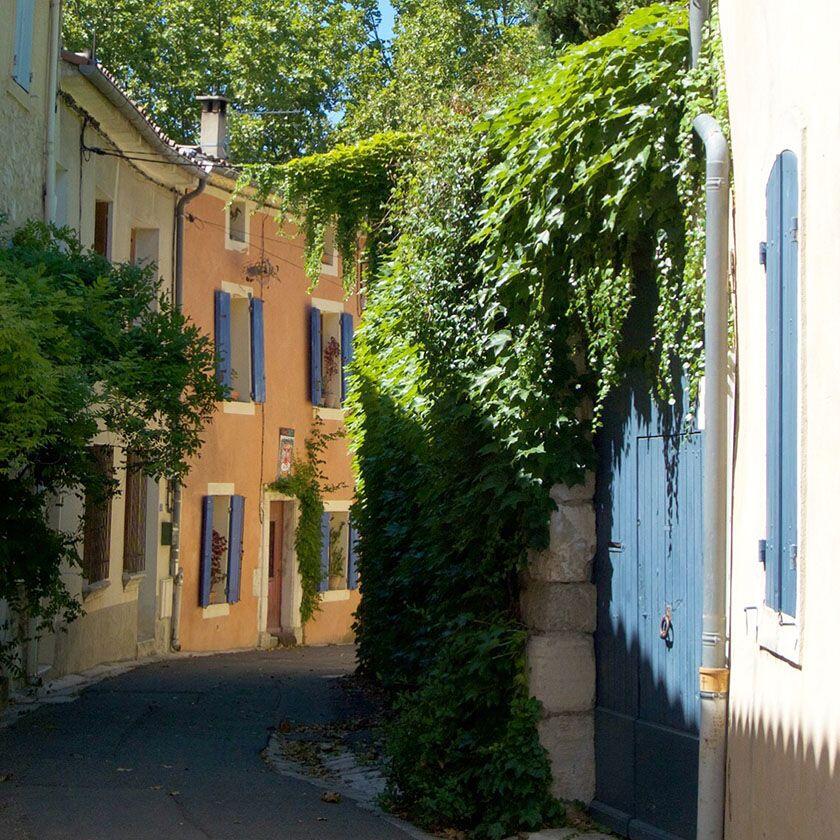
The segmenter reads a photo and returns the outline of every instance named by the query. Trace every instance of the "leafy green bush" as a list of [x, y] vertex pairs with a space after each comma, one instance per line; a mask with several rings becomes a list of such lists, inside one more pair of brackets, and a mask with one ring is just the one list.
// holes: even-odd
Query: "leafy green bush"
[[[150, 269], [112, 264], [100, 256], [82, 250], [70, 230], [60, 231], [32, 223], [15, 232], [9, 245], [0, 249], [0, 458], [0, 600], [6, 600], [13, 613], [35, 621], [39, 633], [78, 616], [81, 608], [66, 590], [60, 571], [78, 562], [76, 543], [80, 534], [59, 532], [48, 524], [47, 509], [64, 493], [114, 494], [117, 488], [98, 471], [89, 455], [89, 446], [99, 432], [112, 432], [125, 450], [133, 451], [147, 476], [180, 480], [186, 472], [188, 458], [200, 449], [201, 432], [223, 394], [215, 378], [215, 354], [212, 342], [159, 295], [160, 288]], [[0, 663], [15, 671], [19, 666], [17, 644], [0, 645]]]

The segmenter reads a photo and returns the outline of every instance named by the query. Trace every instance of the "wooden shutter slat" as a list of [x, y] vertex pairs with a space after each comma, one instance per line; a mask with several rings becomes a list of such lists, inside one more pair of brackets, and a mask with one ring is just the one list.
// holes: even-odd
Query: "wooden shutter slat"
[[240, 599], [240, 589], [244, 526], [244, 510], [245, 498], [240, 495], [233, 495], [231, 499], [230, 526], [229, 531], [229, 554], [227, 588], [227, 603], [237, 603]]
[[262, 299], [252, 297], [250, 309], [251, 329], [251, 359], [252, 381], [251, 395], [254, 402], [259, 403], [264, 403], [266, 398], [266, 385], [264, 347], [264, 305]]
[[322, 350], [321, 327], [321, 311], [313, 306], [310, 311], [310, 397], [313, 405], [318, 406], [322, 405]]
[[791, 151], [784, 151], [780, 157], [781, 167], [781, 223], [780, 352], [780, 477], [780, 518], [779, 525], [780, 547], [779, 568], [780, 610], [791, 617], [796, 615], [797, 575], [795, 557], [798, 529], [798, 274], [798, 169], [796, 157]]
[[218, 381], [228, 389], [232, 389], [231, 344], [231, 329], [230, 325], [231, 309], [231, 295], [221, 290], [215, 290], [214, 329], [217, 360], [216, 373]]
[[329, 585], [328, 581], [329, 573], [329, 550], [330, 528], [330, 514], [325, 511], [322, 515], [321, 529], [322, 535], [321, 562], [321, 579], [319, 583], [319, 591], [327, 591]]
[[34, 18], [35, 0], [17, 0], [14, 55], [13, 66], [13, 77], [20, 86], [29, 91], [31, 86], [32, 68], [32, 54], [34, 31]]
[[349, 530], [348, 547], [348, 589], [358, 589], [357, 545], [358, 534], [351, 522]]
[[340, 319], [341, 337], [341, 403], [345, 401], [347, 393], [347, 379], [349, 371], [348, 369], [353, 356], [353, 316], [349, 313], [341, 313]]
[[202, 502], [202, 528], [199, 585], [199, 603], [201, 607], [209, 606], [211, 597], [212, 563], [212, 544], [214, 501], [214, 496], [204, 496]]

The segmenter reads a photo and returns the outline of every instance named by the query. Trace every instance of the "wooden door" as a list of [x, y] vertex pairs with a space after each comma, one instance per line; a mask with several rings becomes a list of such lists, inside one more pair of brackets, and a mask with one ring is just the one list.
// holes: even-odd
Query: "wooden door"
[[596, 504], [598, 533], [596, 580], [598, 591], [596, 741], [596, 799], [592, 808], [600, 820], [634, 840], [691, 840], [696, 831], [699, 700], [698, 676], [702, 601], [702, 437], [682, 408], [684, 397], [673, 406], [657, 406], [640, 378], [615, 396], [599, 440], [599, 469]]
[[281, 502], [270, 502], [270, 509], [268, 551], [268, 597], [267, 628], [269, 632], [279, 631], [281, 624], [282, 570], [283, 520], [283, 510]]

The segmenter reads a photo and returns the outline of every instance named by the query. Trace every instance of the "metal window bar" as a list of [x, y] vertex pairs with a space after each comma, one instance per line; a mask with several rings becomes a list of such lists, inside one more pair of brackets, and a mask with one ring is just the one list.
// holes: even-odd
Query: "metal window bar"
[[[110, 493], [104, 498], [99, 494], [88, 491], [85, 496], [82, 569], [84, 576], [90, 584], [105, 580], [109, 577], [110, 562], [111, 504]], [[110, 477], [113, 473], [113, 446], [95, 445], [91, 447], [91, 455], [101, 472]]]
[[136, 453], [128, 452], [126, 460], [126, 476], [123, 565], [124, 574], [138, 574], [145, 571], [146, 494], [145, 489], [145, 478], [140, 460]]

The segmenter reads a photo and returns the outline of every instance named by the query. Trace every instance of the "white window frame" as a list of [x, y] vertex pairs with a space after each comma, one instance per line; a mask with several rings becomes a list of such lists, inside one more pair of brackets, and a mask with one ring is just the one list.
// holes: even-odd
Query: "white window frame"
[[[240, 252], [248, 252], [250, 241], [250, 232], [251, 210], [248, 201], [243, 199], [234, 199], [225, 205], [225, 245], [226, 249]], [[232, 210], [236, 207], [241, 207], [244, 214], [244, 239], [241, 241], [231, 235], [232, 224]]]

